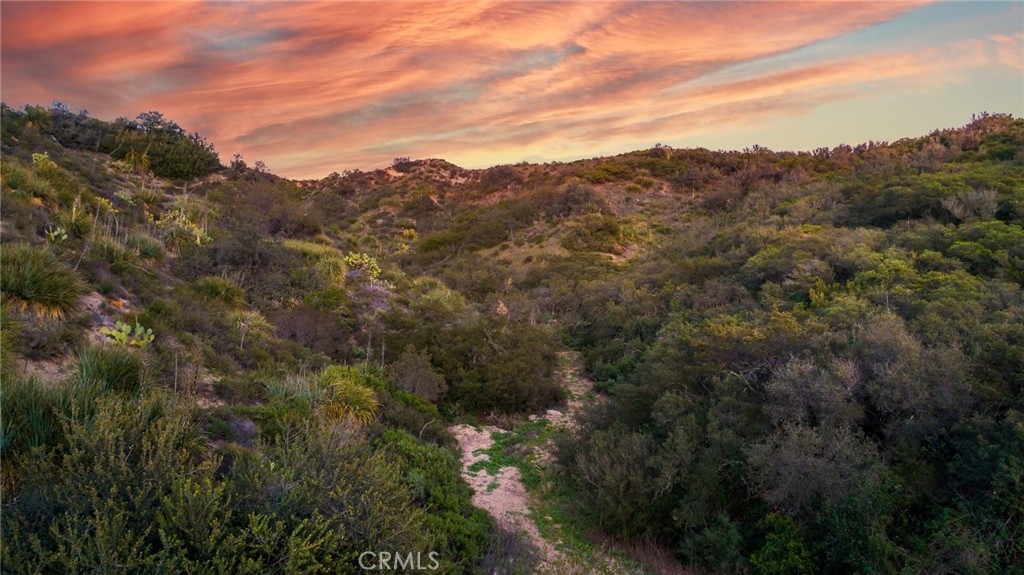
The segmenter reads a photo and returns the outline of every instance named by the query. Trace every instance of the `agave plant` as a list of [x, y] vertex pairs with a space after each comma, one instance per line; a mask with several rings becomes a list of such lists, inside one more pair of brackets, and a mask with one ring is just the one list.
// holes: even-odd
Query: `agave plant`
[[23, 244], [4, 246], [0, 256], [0, 293], [5, 307], [9, 306], [18, 312], [56, 319], [62, 318], [78, 309], [79, 301], [85, 290], [84, 284], [77, 274], [63, 265], [59, 259], [50, 251], [36, 248]]

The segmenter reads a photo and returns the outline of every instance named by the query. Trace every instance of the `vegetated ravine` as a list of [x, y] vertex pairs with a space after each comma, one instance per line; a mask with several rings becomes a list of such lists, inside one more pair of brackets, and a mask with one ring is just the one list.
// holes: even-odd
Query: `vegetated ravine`
[[406, 570], [409, 557], [446, 573], [1002, 573], [1022, 571], [1024, 499], [1024, 120], [982, 113], [963, 127], [903, 140], [794, 153], [759, 148], [726, 153], [661, 146], [608, 158], [466, 170], [441, 160], [397, 158], [386, 170], [337, 172], [319, 180], [291, 181], [237, 156], [226, 167], [208, 141], [155, 112], [107, 123], [58, 105], [2, 110], [0, 289], [2, 293], [2, 536], [0, 561], [11, 572], [353, 573]]

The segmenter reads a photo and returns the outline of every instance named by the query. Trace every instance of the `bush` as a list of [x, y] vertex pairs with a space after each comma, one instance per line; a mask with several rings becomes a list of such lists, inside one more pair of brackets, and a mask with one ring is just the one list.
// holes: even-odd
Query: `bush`
[[9, 305], [23, 313], [30, 313], [40, 317], [62, 318], [78, 309], [80, 298], [86, 288], [77, 273], [66, 268], [52, 252], [22, 244], [4, 246], [0, 266], [0, 292], [5, 306]]
[[768, 575], [804, 574], [809, 575], [819, 572], [814, 557], [799, 528], [791, 517], [771, 512], [764, 519], [761, 524], [767, 531], [764, 545], [751, 555], [751, 562], [759, 574]]
[[412, 346], [408, 346], [399, 358], [390, 368], [391, 378], [395, 385], [404, 390], [418, 395], [431, 402], [437, 402], [448, 389], [443, 376], [434, 372], [428, 356], [416, 353]]
[[99, 401], [93, 420], [65, 419], [62, 426], [65, 447], [27, 453], [20, 463], [14, 496], [5, 503], [3, 530], [5, 568], [16, 572], [153, 571], [162, 561], [157, 555], [156, 511], [176, 480], [197, 474], [197, 463], [206, 448], [190, 409], [158, 395], [127, 402], [112, 398]]
[[474, 559], [483, 555], [491, 539], [492, 523], [486, 512], [473, 506], [471, 502], [472, 491], [461, 478], [461, 461], [448, 450], [417, 441], [411, 434], [395, 430], [385, 430], [379, 441], [386, 451], [399, 462], [400, 475], [418, 503], [424, 506], [428, 512], [424, 517], [424, 524], [433, 541], [434, 548], [451, 566], [449, 573], [472, 573]]

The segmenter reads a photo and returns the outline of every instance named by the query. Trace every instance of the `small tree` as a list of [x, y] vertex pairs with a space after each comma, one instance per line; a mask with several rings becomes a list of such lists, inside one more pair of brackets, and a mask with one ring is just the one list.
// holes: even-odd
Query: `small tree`
[[998, 208], [998, 195], [994, 190], [988, 189], [964, 191], [955, 196], [944, 199], [941, 204], [944, 208], [960, 221], [965, 223], [977, 221], [985, 221], [993, 218]]
[[428, 355], [417, 353], [411, 345], [406, 347], [398, 359], [390, 368], [390, 373], [393, 383], [402, 389], [420, 396], [432, 402], [438, 401], [448, 390], [443, 376], [433, 371]]

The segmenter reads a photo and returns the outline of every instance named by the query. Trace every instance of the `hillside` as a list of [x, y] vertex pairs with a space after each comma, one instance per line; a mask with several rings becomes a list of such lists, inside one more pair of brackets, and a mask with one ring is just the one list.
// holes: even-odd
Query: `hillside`
[[[156, 113], [109, 123], [59, 107], [2, 107], [2, 412], [3, 566], [17, 572], [97, 571], [359, 573], [362, 552], [438, 553], [440, 572], [1004, 573], [1024, 564], [1024, 120], [983, 113], [965, 126], [912, 139], [795, 153], [758, 148], [729, 152], [664, 147], [569, 163], [516, 164], [469, 171], [439, 159], [398, 158], [384, 170], [335, 173], [321, 180], [289, 181], [238, 157], [223, 167], [210, 143]], [[484, 470], [514, 467], [527, 489], [540, 545], [474, 506], [460, 451], [449, 426], [497, 428]], [[597, 394], [567, 389], [565, 357], [578, 357]]]

